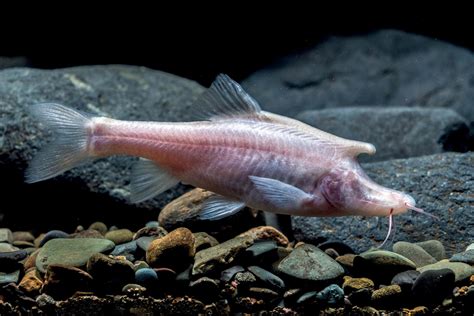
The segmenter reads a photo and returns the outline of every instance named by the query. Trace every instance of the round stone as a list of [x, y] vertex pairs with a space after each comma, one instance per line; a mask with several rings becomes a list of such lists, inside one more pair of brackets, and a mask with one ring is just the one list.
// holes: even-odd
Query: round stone
[[470, 276], [474, 274], [474, 267], [462, 262], [450, 262], [445, 259], [433, 264], [427, 265], [418, 269], [422, 273], [429, 270], [449, 269], [453, 271], [455, 275], [455, 282], [461, 282], [465, 280], [469, 279]]
[[0, 228], [0, 243], [10, 243], [10, 245], [13, 241], [13, 235], [10, 229], [6, 228]]
[[2, 285], [12, 283], [17, 283], [19, 279], [21, 271], [19, 270], [15, 270], [17, 271], [9, 272], [0, 272], [0, 285]]
[[401, 301], [400, 299], [402, 293], [401, 289], [399, 285], [388, 285], [390, 286], [383, 287], [374, 291], [373, 291], [371, 299], [374, 306], [382, 308], [388, 308], [400, 305]]
[[416, 302], [425, 305], [434, 305], [443, 301], [452, 291], [454, 287], [455, 277], [454, 273], [449, 269], [441, 269], [437, 270], [428, 270], [420, 274], [414, 283], [412, 288], [412, 292], [415, 297]]
[[449, 259], [449, 261], [454, 262], [462, 262], [470, 265], [474, 265], [474, 249], [470, 249], [472, 250], [468, 250], [461, 253], [455, 254]]
[[12, 233], [13, 241], [24, 241], [33, 243], [35, 239], [35, 238], [31, 232], [25, 231], [16, 231]]
[[375, 281], [381, 282], [386, 284], [389, 283], [394, 276], [399, 273], [408, 270], [413, 270], [417, 268], [414, 262], [403, 256], [393, 252], [382, 250], [376, 250], [363, 253], [355, 257], [353, 264], [353, 270], [355, 274], [366, 276]]
[[407, 242], [401, 241], [397, 242], [393, 245], [393, 251], [409, 259], [414, 262], [417, 267], [421, 267], [430, 264], [435, 263], [437, 260], [424, 250], [421, 246]]
[[88, 229], [86, 230], [80, 231], [70, 235], [71, 238], [95, 238], [102, 239], [106, 238], [98, 231], [93, 229]]
[[220, 289], [219, 288], [219, 281], [215, 280], [208, 277], [202, 277], [194, 281], [190, 282], [189, 286], [192, 293], [201, 299], [208, 300], [216, 299], [215, 298], [219, 293]]
[[442, 260], [447, 258], [445, 248], [441, 242], [437, 240], [429, 240], [425, 241], [416, 243], [414, 243], [422, 248], [433, 257], [438, 261]]
[[135, 282], [147, 288], [152, 288], [156, 286], [158, 281], [158, 276], [157, 274], [153, 269], [149, 268], [143, 268], [136, 271], [135, 272]]
[[135, 273], [133, 264], [127, 260], [110, 257], [100, 253], [96, 253], [90, 257], [87, 263], [87, 270], [94, 279], [99, 287], [101, 289], [108, 293], [119, 293], [123, 287], [125, 285], [134, 281], [134, 277]]
[[49, 241], [42, 247], [37, 256], [36, 261], [36, 266], [40, 272], [45, 273], [48, 265], [53, 264], [61, 264], [76, 267], [85, 266], [91, 256], [97, 253], [104, 253], [114, 249], [115, 245], [112, 241], [105, 239], [82, 238], [78, 239], [64, 239], [61, 238], [57, 239], [53, 239]]
[[102, 234], [100, 235], [105, 235], [107, 233], [108, 229], [104, 222], [95, 222], [91, 224], [88, 229], [93, 230], [95, 230]]
[[40, 244], [39, 242], [39, 247], [41, 247], [47, 242], [50, 240], [60, 238], [69, 238], [69, 234], [63, 231], [59, 230], [53, 230], [46, 233], [41, 240]]
[[19, 248], [14, 246], [9, 243], [8, 243], [2, 242], [4, 243], [0, 243], [0, 252], [9, 252], [18, 251], [19, 249]]
[[368, 289], [373, 290], [375, 285], [373, 281], [367, 278], [354, 278], [349, 276], [345, 276], [344, 278], [344, 282], [342, 286], [343, 289], [345, 293], [349, 295], [350, 294], [355, 291], [357, 291], [363, 289]]
[[396, 274], [393, 278], [390, 284], [396, 284], [400, 286], [404, 292], [410, 292], [413, 285], [420, 274], [420, 272], [415, 270], [409, 270]]
[[145, 236], [138, 238], [136, 241], [137, 246], [142, 250], [146, 252], [150, 245], [152, 241], [158, 238], [159, 237], [149, 236]]
[[174, 268], [176, 272], [184, 269], [191, 263], [195, 253], [194, 244], [195, 240], [194, 236], [190, 230], [186, 228], [179, 228], [160, 238], [156, 239], [151, 242], [146, 252], [146, 262], [152, 267], [167, 267]]
[[9, 272], [13, 270], [17, 270], [21, 265], [19, 262], [27, 257], [27, 252], [24, 250], [15, 250], [17, 251], [5, 252], [0, 252], [0, 271], [7, 272]]
[[294, 249], [287, 257], [282, 260], [278, 266], [278, 271], [288, 276], [299, 280], [314, 281], [328, 281], [335, 280], [344, 274], [344, 269], [333, 259], [317, 247], [309, 244], [304, 244]]
[[41, 291], [57, 299], [64, 299], [71, 296], [78, 291], [91, 291], [92, 277], [86, 272], [78, 268], [59, 264], [51, 264], [48, 265], [43, 286]]
[[316, 295], [316, 299], [321, 303], [324, 305], [334, 306], [338, 305], [342, 305], [344, 302], [344, 292], [342, 288], [341, 288], [336, 284], [331, 284], [322, 290]]
[[131, 284], [126, 284], [122, 289], [122, 293], [126, 293], [125, 294], [133, 292], [145, 292], [147, 289], [144, 287], [138, 284], [130, 283]]
[[159, 227], [159, 222], [157, 221], [150, 221], [146, 223], [145, 226], [148, 227]]
[[118, 245], [129, 242], [133, 239], [133, 232], [132, 232], [128, 229], [118, 229], [116, 230], [107, 232], [105, 235], [105, 238], [110, 240], [114, 242], [117, 246]]

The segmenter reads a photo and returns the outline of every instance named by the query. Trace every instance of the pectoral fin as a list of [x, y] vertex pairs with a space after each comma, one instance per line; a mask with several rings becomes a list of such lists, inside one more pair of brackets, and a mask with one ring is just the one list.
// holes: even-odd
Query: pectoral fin
[[217, 195], [210, 198], [204, 202], [203, 209], [199, 214], [199, 218], [205, 220], [218, 220], [236, 213], [243, 209], [245, 207], [245, 203], [237, 200], [233, 200], [222, 196]]
[[254, 176], [248, 176], [253, 183], [257, 191], [270, 203], [279, 210], [284, 210], [288, 211], [300, 209], [304, 203], [306, 203], [314, 199], [313, 195], [309, 194], [298, 188], [289, 184], [273, 179]]

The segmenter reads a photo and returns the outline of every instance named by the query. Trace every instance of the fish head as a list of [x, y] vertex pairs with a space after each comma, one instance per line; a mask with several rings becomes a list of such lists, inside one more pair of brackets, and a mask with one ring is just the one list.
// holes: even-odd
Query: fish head
[[349, 168], [338, 168], [330, 172], [321, 178], [318, 189], [330, 205], [339, 213], [346, 215], [373, 216], [381, 216], [394, 215], [404, 213], [415, 207], [415, 200], [409, 195], [402, 192], [384, 187], [374, 182], [367, 176], [358, 163], [352, 163]]

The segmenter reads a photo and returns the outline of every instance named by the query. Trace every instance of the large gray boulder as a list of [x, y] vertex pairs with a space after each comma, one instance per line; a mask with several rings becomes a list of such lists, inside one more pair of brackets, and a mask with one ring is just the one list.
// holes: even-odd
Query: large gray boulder
[[[461, 154], [457, 153], [446, 153], [407, 159], [393, 160], [362, 165], [369, 176], [382, 185], [408, 193], [414, 197], [419, 207], [439, 217], [438, 221], [426, 216], [411, 211], [394, 217], [395, 223], [395, 241], [417, 242], [432, 239], [436, 239], [442, 242], [450, 253], [461, 252], [474, 238], [474, 152]], [[339, 217], [335, 218], [299, 217], [293, 217], [292, 222], [294, 234], [297, 239], [316, 243], [326, 240], [342, 240], [359, 252], [366, 250], [371, 247], [380, 245], [388, 230], [388, 219], [375, 217]]]
[[466, 151], [467, 148], [447, 148], [447, 145], [451, 145], [452, 141], [447, 144], [445, 140], [447, 136], [452, 134], [453, 129], [460, 126], [465, 126], [465, 135], [457, 135], [456, 142], [468, 143], [469, 139], [467, 124], [461, 116], [452, 110], [440, 108], [398, 107], [349, 107], [308, 111], [300, 113], [297, 117], [301, 121], [325, 131], [345, 138], [362, 141], [374, 144], [377, 150], [376, 154], [371, 156], [365, 155], [360, 156], [360, 161], [379, 161], [397, 158], [405, 158], [433, 154], [442, 152], [446, 149], [461, 151]]
[[[155, 220], [160, 207], [172, 198], [183, 192], [183, 187], [165, 193], [156, 199], [137, 205], [130, 205], [128, 201], [128, 186], [130, 178], [130, 169], [136, 158], [117, 157], [99, 160], [74, 169], [53, 179], [35, 184], [27, 185], [23, 184], [23, 171], [37, 150], [45, 146], [50, 139], [50, 133], [46, 130], [39, 128], [39, 124], [28, 114], [27, 107], [42, 102], [55, 102], [94, 114], [129, 120], [180, 121], [192, 119], [193, 101], [205, 90], [200, 85], [192, 81], [169, 74], [140, 67], [130, 66], [88, 66], [56, 70], [43, 70], [22, 68], [8, 69], [0, 71], [0, 169], [2, 176], [2, 200], [6, 223], [23, 227], [28, 223], [35, 224], [36, 229], [42, 222], [51, 225], [65, 221], [72, 227], [78, 223], [86, 224], [89, 219], [98, 218], [107, 218], [115, 223], [128, 222], [134, 215], [138, 225], [143, 218]], [[22, 200], [17, 197], [19, 191], [25, 196]]]
[[383, 30], [366, 36], [343, 38], [332, 38], [314, 48], [279, 61], [265, 69], [257, 71], [244, 81], [243, 85], [263, 106], [267, 110], [293, 117], [302, 111], [347, 106], [375, 106], [379, 105], [396, 106], [442, 107], [453, 109], [468, 120], [474, 120], [474, 55], [469, 51], [437, 40], [393, 30]]

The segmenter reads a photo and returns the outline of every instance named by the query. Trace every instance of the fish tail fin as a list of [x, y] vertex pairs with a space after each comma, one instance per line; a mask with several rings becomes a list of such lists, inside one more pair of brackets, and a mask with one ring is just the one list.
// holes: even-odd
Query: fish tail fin
[[48, 103], [37, 104], [29, 108], [30, 113], [40, 122], [53, 131], [56, 137], [52, 142], [38, 152], [29, 165], [25, 172], [25, 181], [28, 183], [33, 183], [51, 178], [81, 164], [91, 156], [88, 151], [89, 133], [92, 116], [58, 104]]

